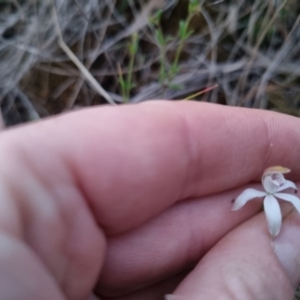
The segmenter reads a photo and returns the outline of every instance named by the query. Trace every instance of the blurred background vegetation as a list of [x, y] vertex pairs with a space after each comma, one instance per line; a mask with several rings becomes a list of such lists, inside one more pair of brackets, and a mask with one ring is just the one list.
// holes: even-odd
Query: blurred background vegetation
[[274, 110], [296, 116], [300, 114], [300, 0], [109, 0], [0, 0], [0, 90], [1, 108], [5, 123], [9, 126], [42, 118], [51, 115], [83, 107], [104, 104], [136, 103], [152, 99], [192, 99], [230, 105]]
[[82, 107], [107, 103], [135, 103], [155, 98], [172, 100], [190, 98], [223, 104], [274, 110], [298, 116], [300, 112], [300, 67], [300, 1], [292, 0], [127, 0], [0, 0], [0, 95], [2, 112], [7, 126], [32, 120]]

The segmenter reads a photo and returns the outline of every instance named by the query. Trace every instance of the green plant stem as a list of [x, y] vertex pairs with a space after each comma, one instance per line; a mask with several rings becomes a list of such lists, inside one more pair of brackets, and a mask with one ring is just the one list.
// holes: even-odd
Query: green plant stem
[[182, 52], [184, 44], [184, 40], [181, 40], [178, 47], [176, 51], [175, 58], [173, 64], [173, 66], [178, 66], [180, 56]]
[[165, 47], [161, 47], [160, 60], [160, 66], [159, 75], [159, 79], [162, 85], [163, 83], [164, 85], [165, 78], [166, 80], [166, 76], [165, 61], [166, 57], [165, 53], [166, 55]]
[[[180, 39], [180, 42], [175, 54], [175, 58], [173, 63], [172, 65], [177, 67], [179, 62], [179, 59], [183, 49], [185, 41], [187, 40], [185, 39]], [[192, 15], [189, 15], [186, 22], [187, 22], [187, 29], [189, 26], [191, 21], [195, 14], [190, 14]], [[175, 74], [171, 74], [171, 79], [169, 80], [172, 80]]]
[[121, 85], [121, 93], [122, 97], [124, 100], [124, 102], [127, 102], [127, 95], [126, 88], [123, 76], [124, 75], [120, 74], [119, 79], [119, 81]]
[[130, 93], [132, 84], [131, 85], [132, 79], [133, 69], [135, 57], [135, 54], [132, 54], [130, 57], [129, 67], [128, 71], [127, 82], [128, 87], [127, 90], [127, 97], [125, 98], [126, 102], [128, 102], [130, 97]]

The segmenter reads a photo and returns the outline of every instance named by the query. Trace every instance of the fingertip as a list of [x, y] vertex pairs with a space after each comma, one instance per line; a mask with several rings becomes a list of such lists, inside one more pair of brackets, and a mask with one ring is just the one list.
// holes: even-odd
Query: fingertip
[[[267, 226], [264, 214], [260, 214], [245, 222], [227, 235], [201, 260], [197, 266], [181, 284], [173, 294], [183, 297], [181, 299], [214, 299], [221, 296], [225, 299], [256, 299], [273, 300], [292, 299], [293, 289], [290, 280], [278, 261], [273, 249], [272, 242], [272, 238], [267, 230]], [[294, 251], [292, 258], [296, 255]]]
[[300, 280], [300, 242], [299, 238], [300, 232], [300, 217], [298, 212], [294, 211], [289, 214], [284, 220], [280, 234], [274, 239], [273, 243], [274, 251], [281, 265], [285, 271], [289, 278], [291, 282], [293, 287], [295, 287], [299, 284]]

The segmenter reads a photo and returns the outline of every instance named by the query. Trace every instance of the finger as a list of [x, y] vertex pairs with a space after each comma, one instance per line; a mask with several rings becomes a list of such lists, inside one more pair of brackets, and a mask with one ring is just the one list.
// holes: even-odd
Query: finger
[[294, 178], [300, 178], [300, 165], [295, 166], [300, 148], [300, 136], [298, 132], [300, 121], [296, 118], [270, 112], [228, 107], [201, 103], [188, 103], [152, 102], [146, 104], [113, 108], [108, 107], [77, 112], [20, 129], [3, 133], [0, 148], [1, 152], [8, 150], [1, 164], [10, 156], [16, 155], [26, 159], [28, 164], [48, 186], [52, 186], [62, 182], [61, 173], [69, 172], [73, 177], [73, 182], [89, 203], [99, 223], [108, 233], [119, 233], [131, 229], [154, 216], [178, 200], [191, 197], [204, 195], [235, 187], [260, 177], [265, 166], [279, 164], [292, 168]]
[[62, 291], [39, 258], [32, 251], [29, 246], [8, 234], [1, 229], [0, 234], [0, 299], [27, 300], [38, 299], [51, 300], [55, 299], [60, 300], [67, 300]]
[[101, 296], [101, 300], [155, 300], [163, 300], [165, 295], [173, 292], [175, 289], [188, 273], [189, 272], [185, 271], [172, 277], [158, 283], [154, 285], [148, 287], [142, 288], [134, 292], [130, 293], [128, 293], [125, 295], [114, 297], [110, 297], [108, 298]]
[[293, 299], [293, 289], [300, 279], [300, 246], [299, 239], [295, 238], [300, 233], [299, 229], [300, 221], [298, 213], [294, 212], [284, 221], [283, 230], [278, 237], [273, 241], [268, 232], [267, 226], [264, 214], [262, 213], [246, 222], [225, 237], [201, 260], [197, 266], [179, 286], [174, 293], [175, 297], [169, 296], [167, 300], [178, 299], [212, 299], [220, 297], [221, 294], [223, 299], [258, 299], [269, 300]]
[[89, 300], [100, 300], [95, 294], [91, 294], [88, 299]]
[[262, 201], [251, 201], [246, 208], [238, 212], [232, 212], [232, 199], [243, 191], [239, 189], [215, 195], [178, 203], [153, 220], [135, 230], [109, 238], [105, 259], [97, 289], [100, 295], [105, 295], [109, 297], [126, 294], [140, 288], [150, 286], [174, 275], [181, 271], [194, 266], [208, 250], [220, 240], [224, 235], [247, 219], [251, 217], [261, 209]]
[[[15, 277], [19, 280], [13, 281], [20, 289], [19, 294], [31, 295], [30, 286], [18, 284], [26, 272], [24, 265], [20, 265], [20, 258], [18, 254], [18, 246], [25, 244], [35, 257], [39, 264], [43, 266], [47, 275], [65, 297], [74, 300], [86, 299], [96, 281], [103, 259], [105, 248], [105, 242], [103, 234], [95, 222], [84, 200], [66, 173], [59, 174], [62, 181], [54, 186], [49, 186], [36, 175], [32, 168], [26, 166], [26, 161], [17, 156], [8, 156], [0, 171], [0, 230], [16, 241], [16, 251], [11, 251], [10, 262], [16, 274], [23, 274]], [[9, 264], [6, 264], [7, 257], [0, 255], [0, 264], [6, 266], [1, 269], [3, 277], [10, 272]], [[36, 274], [30, 275], [32, 271], [30, 264], [26, 264], [28, 276], [22, 279], [30, 281], [37, 276], [42, 276]], [[5, 290], [0, 287], [0, 299]], [[33, 297], [30, 299], [38, 299], [41, 297]], [[48, 292], [44, 283], [45, 293]], [[21, 259], [28, 260], [27, 256]], [[13, 297], [9, 299], [19, 299]], [[51, 299], [60, 299], [54, 297]]]

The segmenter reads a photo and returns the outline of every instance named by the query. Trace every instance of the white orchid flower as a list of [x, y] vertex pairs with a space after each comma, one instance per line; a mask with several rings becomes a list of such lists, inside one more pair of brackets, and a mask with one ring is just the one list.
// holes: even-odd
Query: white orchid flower
[[265, 192], [250, 188], [247, 189], [238, 196], [234, 203], [232, 210], [237, 210], [239, 209], [252, 199], [264, 197], [263, 205], [270, 233], [274, 237], [279, 234], [282, 222], [282, 217], [280, 207], [278, 202], [276, 198], [292, 203], [296, 209], [300, 214], [300, 199], [294, 195], [286, 193], [279, 193], [282, 191], [289, 188], [293, 188], [297, 193], [297, 188], [295, 184], [291, 181], [285, 179], [283, 174], [290, 172], [290, 170], [286, 168], [278, 166], [274, 166], [266, 169], [263, 174], [262, 179], [262, 184], [265, 190]]

